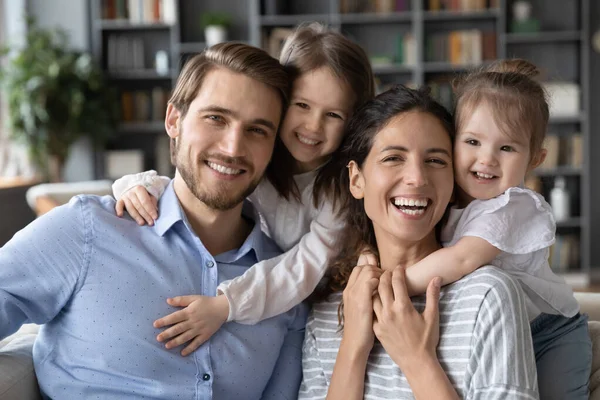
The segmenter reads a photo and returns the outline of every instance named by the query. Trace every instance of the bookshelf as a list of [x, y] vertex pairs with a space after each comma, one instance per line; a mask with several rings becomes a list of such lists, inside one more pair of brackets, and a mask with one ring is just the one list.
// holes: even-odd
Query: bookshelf
[[[110, 76], [124, 90], [152, 90], [155, 86], [170, 90], [186, 58], [203, 50], [207, 46], [198, 20], [204, 11], [224, 11], [231, 14], [233, 21], [229, 34], [230, 39], [269, 49], [268, 38], [274, 32], [280, 33], [302, 22], [319, 21], [347, 35], [365, 48], [372, 59], [380, 91], [393, 84], [430, 85], [440, 101], [451, 108], [452, 101], [448, 80], [455, 75], [498, 58], [517, 57], [528, 59], [540, 66], [547, 80], [576, 82], [580, 89], [578, 113], [550, 117], [549, 134], [568, 139], [576, 133], [581, 134], [582, 155], [580, 165], [558, 164], [535, 172], [542, 193], [547, 197], [556, 177], [565, 177], [573, 206], [571, 218], [557, 224], [557, 232], [577, 243], [577, 260], [560, 268], [563, 273], [586, 277], [590, 275], [591, 234], [590, 141], [590, 25], [590, 0], [530, 0], [533, 16], [540, 20], [540, 30], [536, 33], [511, 33], [512, 9], [515, 0], [468, 0], [461, 3], [472, 7], [467, 10], [431, 10], [443, 4], [447, 0], [380, 0], [369, 2], [388, 8], [383, 11], [373, 6], [360, 8], [369, 1], [354, 0], [249, 0], [242, 2], [235, 0], [173, 0], [174, 16], [170, 21], [132, 22], [128, 19], [108, 20], [102, 17], [102, 0], [89, 0], [92, 50], [107, 69], [108, 37], [112, 35], [140, 38], [144, 44], [144, 68], [124, 71], [111, 71]], [[141, 149], [144, 153], [144, 169], [156, 168], [160, 144], [165, 147], [164, 122], [150, 120], [124, 122], [119, 129], [119, 137], [107, 149]], [[158, 49], [168, 52], [170, 72], [166, 75], [158, 75], [153, 68], [153, 55]], [[450, 44], [452, 40], [463, 43], [481, 43], [481, 47], [468, 56], [451, 56]], [[432, 59], [430, 46], [445, 47], [445, 57]], [[97, 177], [103, 177], [102, 153], [97, 155]], [[463, 32], [475, 32], [470, 38]], [[126, 4], [131, 0], [114, 0]]]

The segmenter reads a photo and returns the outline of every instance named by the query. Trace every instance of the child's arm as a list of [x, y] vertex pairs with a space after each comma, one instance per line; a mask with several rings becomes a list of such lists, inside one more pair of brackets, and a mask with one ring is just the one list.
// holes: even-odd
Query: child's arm
[[340, 235], [344, 225], [328, 203], [321, 208], [317, 217], [311, 222], [310, 229], [293, 248], [278, 257], [257, 263], [242, 275], [230, 281], [222, 282], [218, 288], [227, 297], [230, 306], [228, 321], [234, 320], [239, 323], [252, 324], [285, 312], [301, 302], [313, 292], [333, 258], [338, 253], [337, 239]]
[[158, 218], [158, 211], [157, 202], [170, 182], [170, 178], [163, 176], [159, 176], [154, 169], [136, 174], [126, 175], [115, 181], [112, 187], [114, 196], [117, 201], [116, 206], [116, 212], [119, 217], [122, 217], [125, 208], [129, 214], [140, 225], [148, 224], [153, 226], [154, 220]]
[[500, 252], [500, 250], [482, 238], [471, 236], [464, 236], [455, 245], [437, 250], [420, 261], [406, 269], [406, 277], [409, 296], [419, 295], [425, 292], [430, 281], [437, 276], [442, 277], [442, 286], [456, 281], [479, 268], [490, 263]]

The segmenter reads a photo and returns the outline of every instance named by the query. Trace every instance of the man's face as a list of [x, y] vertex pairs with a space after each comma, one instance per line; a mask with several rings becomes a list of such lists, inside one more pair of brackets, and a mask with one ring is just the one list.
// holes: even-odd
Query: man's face
[[279, 95], [275, 89], [244, 75], [232, 72], [224, 68], [216, 68], [206, 74], [200, 90], [184, 117], [170, 104], [167, 113], [166, 125], [169, 135], [176, 140], [175, 149], [174, 164], [183, 180], [193, 195], [212, 209], [221, 210], [228, 210], [238, 205], [255, 189], [263, 175], [271, 157], [278, 126], [281, 118], [282, 103]]

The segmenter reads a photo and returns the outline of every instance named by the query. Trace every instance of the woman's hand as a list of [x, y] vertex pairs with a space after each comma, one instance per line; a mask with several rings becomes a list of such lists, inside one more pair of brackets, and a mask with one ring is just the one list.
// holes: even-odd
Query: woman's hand
[[441, 281], [439, 277], [434, 278], [428, 285], [426, 297], [426, 307], [422, 315], [415, 309], [408, 295], [407, 291], [405, 269], [399, 266], [392, 272], [384, 271], [379, 280], [378, 293], [373, 302], [376, 319], [373, 324], [373, 331], [389, 355], [408, 377], [412, 368], [417, 370], [424, 360], [437, 360], [436, 350], [439, 340], [439, 314], [438, 305]]
[[363, 354], [368, 354], [372, 348], [374, 342], [373, 323], [373, 296], [379, 284], [379, 278], [382, 272], [380, 268], [370, 265], [364, 266], [356, 266], [350, 275], [348, 283], [343, 293], [343, 315], [344, 319], [343, 342]]
[[126, 191], [116, 204], [116, 210], [117, 216], [122, 217], [124, 209], [125, 208], [130, 215], [139, 225], [143, 225], [146, 223], [149, 225], [153, 225], [155, 220], [158, 218], [158, 212], [157, 199], [153, 196], [149, 194], [145, 187], [141, 185], [138, 185]]

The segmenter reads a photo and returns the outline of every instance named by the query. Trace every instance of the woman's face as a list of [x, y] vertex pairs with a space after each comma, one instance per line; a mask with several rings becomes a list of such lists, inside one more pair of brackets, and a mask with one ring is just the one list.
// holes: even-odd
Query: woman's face
[[397, 243], [418, 242], [434, 234], [434, 227], [441, 219], [451, 198], [453, 191], [452, 143], [449, 135], [437, 118], [428, 113], [412, 111], [394, 117], [375, 137], [373, 145], [362, 167], [353, 162], [349, 164], [350, 180], [350, 190], [355, 198], [364, 200], [365, 212], [372, 222], [378, 243], [385, 235]]

